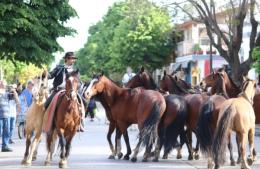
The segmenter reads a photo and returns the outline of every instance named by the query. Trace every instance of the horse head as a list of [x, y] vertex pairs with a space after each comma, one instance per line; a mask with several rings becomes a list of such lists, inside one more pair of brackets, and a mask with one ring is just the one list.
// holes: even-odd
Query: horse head
[[105, 83], [104, 76], [105, 78], [103, 71], [102, 73], [93, 75], [93, 77], [90, 82], [85, 92], [84, 93], [85, 98], [89, 99], [93, 96], [97, 95], [99, 93], [103, 92], [103, 91], [105, 87]]
[[243, 76], [243, 82], [241, 87], [242, 93], [250, 103], [253, 103], [253, 99], [255, 95], [256, 89], [256, 81]]
[[126, 84], [126, 87], [129, 88], [144, 87], [146, 89], [156, 89], [157, 87], [150, 73], [144, 70], [144, 67], [142, 66], [138, 73]]
[[171, 89], [170, 90], [171, 86], [171, 82], [172, 84], [171, 80], [170, 76], [169, 76], [165, 70], [164, 69], [164, 74], [160, 81], [160, 89], [163, 91], [170, 91]]
[[65, 89], [66, 89], [65, 95], [69, 101], [71, 99], [73, 100], [77, 100], [77, 95], [79, 80], [79, 74], [78, 70], [70, 72], [66, 76], [66, 85]]

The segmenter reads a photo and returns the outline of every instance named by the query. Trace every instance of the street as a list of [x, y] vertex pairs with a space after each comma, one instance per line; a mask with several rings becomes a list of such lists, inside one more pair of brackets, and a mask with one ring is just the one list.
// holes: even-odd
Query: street
[[[93, 123], [88, 119], [86, 119], [86, 131], [83, 133], [78, 133], [74, 138], [72, 146], [72, 150], [68, 160], [68, 164], [69, 168], [78, 169], [84, 168], [93, 169], [99, 168], [100, 169], [110, 169], [133, 168], [137, 169], [152, 168], [160, 168], [165, 169], [170, 168], [177, 169], [207, 168], [207, 161], [204, 157], [199, 160], [188, 161], [187, 158], [188, 156], [186, 146], [184, 146], [183, 153], [183, 159], [179, 160], [176, 159], [176, 151], [174, 150], [170, 155], [168, 160], [163, 160], [161, 159], [159, 163], [149, 162], [145, 163], [141, 162], [142, 158], [143, 152], [139, 153], [138, 159], [137, 163], [133, 163], [129, 161], [119, 160], [111, 160], [107, 158], [110, 154], [110, 150], [106, 139], [106, 135], [108, 126], [105, 122], [103, 112], [102, 114], [98, 113], [100, 120], [96, 119]], [[27, 168], [20, 164], [22, 159], [25, 148], [25, 140], [19, 140], [16, 131], [15, 136], [15, 144], [12, 144], [11, 147], [14, 151], [10, 153], [4, 153], [0, 152], [0, 169], [7, 169]], [[38, 156], [37, 160], [33, 162], [32, 166], [29, 168], [47, 168], [51, 169], [54, 168], [58, 168], [59, 155], [56, 151], [54, 159], [50, 166], [44, 166], [44, 162], [46, 154], [45, 142], [44, 137], [39, 147]], [[137, 131], [129, 130], [130, 142], [133, 150], [137, 141]], [[256, 151], [259, 152], [260, 148], [260, 136], [255, 138], [256, 147]], [[232, 167], [228, 166], [230, 161], [228, 160], [223, 168], [227, 169], [240, 168], [240, 166]], [[252, 168], [256, 169], [260, 167], [260, 160], [258, 160], [253, 164]], [[233, 138], [235, 159], [237, 156], [237, 149], [234, 142], [234, 135]], [[126, 151], [123, 139], [122, 140], [122, 152], [125, 153]], [[260, 157], [258, 152], [258, 159]], [[229, 156], [228, 152], [226, 156]]]

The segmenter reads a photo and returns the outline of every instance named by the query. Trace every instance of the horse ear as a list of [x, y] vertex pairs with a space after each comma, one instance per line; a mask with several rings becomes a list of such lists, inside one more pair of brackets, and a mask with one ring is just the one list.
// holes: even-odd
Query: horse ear
[[164, 76], [168, 75], [167, 74], [166, 70], [164, 70]]
[[79, 70], [78, 67], [75, 71], [76, 74], [79, 74]]
[[140, 70], [141, 73], [145, 72], [144, 71], [144, 67], [142, 66]]
[[243, 76], [243, 82], [245, 82], [248, 78], [247, 77], [243, 75], [242, 78]]
[[103, 76], [104, 75], [104, 71], [102, 69], [100, 76]]
[[178, 77], [175, 75], [174, 77], [175, 81], [178, 81]]

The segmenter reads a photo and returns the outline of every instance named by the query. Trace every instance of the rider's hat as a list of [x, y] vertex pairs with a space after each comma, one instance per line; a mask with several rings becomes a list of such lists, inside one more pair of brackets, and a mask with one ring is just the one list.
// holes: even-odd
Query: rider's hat
[[62, 58], [67, 59], [77, 59], [77, 58], [74, 54], [74, 52], [66, 52], [64, 57]]

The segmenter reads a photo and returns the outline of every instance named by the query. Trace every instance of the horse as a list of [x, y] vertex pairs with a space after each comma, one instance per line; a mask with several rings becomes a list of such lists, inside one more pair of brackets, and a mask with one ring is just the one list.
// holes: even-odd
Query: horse
[[254, 147], [255, 121], [255, 116], [253, 106], [253, 98], [255, 94], [256, 86], [256, 82], [252, 80], [246, 79], [242, 85], [242, 91], [237, 98], [232, 98], [225, 101], [222, 105], [220, 111], [214, 138], [213, 144], [213, 148], [212, 152], [215, 165], [215, 169], [218, 169], [224, 161], [226, 144], [231, 131], [235, 131], [238, 139], [237, 139], [239, 147], [239, 151], [241, 155], [241, 168], [246, 169], [250, 168], [246, 160], [246, 145], [249, 140], [250, 154], [248, 161], [250, 165], [251, 165], [255, 159], [255, 155], [253, 152]]
[[[234, 98], [238, 96], [241, 91], [241, 90], [233, 81], [231, 77], [226, 73], [224, 69], [221, 68], [215, 73], [210, 74], [204, 78], [200, 84], [203, 88], [212, 87], [212, 89], [217, 88], [215, 87], [219, 86], [219, 83], [221, 83], [217, 77], [221, 75], [223, 80], [223, 82], [225, 85], [226, 90], [224, 95], [226, 95], [230, 98]], [[255, 124], [260, 124], [260, 104], [257, 103], [260, 103], [260, 93], [258, 92], [257, 92], [254, 97], [254, 102], [253, 106], [256, 118]], [[216, 92], [213, 89], [212, 92], [210, 93], [214, 94]]]
[[[29, 108], [26, 113], [25, 136], [26, 134], [26, 146], [25, 150], [24, 157], [21, 163], [24, 165], [31, 165], [32, 161], [32, 160], [36, 160], [37, 152], [37, 148], [40, 141], [41, 140], [42, 128], [44, 113], [44, 103], [46, 100], [48, 96], [48, 83], [47, 76], [45, 77], [39, 77], [38, 82], [34, 84], [33, 101], [32, 105]], [[33, 140], [31, 143], [31, 138], [34, 136]]]
[[[164, 146], [164, 152], [163, 159], [167, 159], [167, 156], [170, 151], [176, 146], [177, 142], [177, 136], [180, 135], [181, 144], [182, 146], [185, 142], [187, 144], [189, 153], [191, 153], [191, 149], [188, 145], [188, 141], [186, 136], [185, 133], [184, 127], [187, 116], [187, 105], [183, 98], [177, 95], [168, 95], [164, 96], [166, 103], [166, 111], [159, 124], [158, 131], [159, 136], [159, 140], [157, 143], [156, 149], [154, 153], [154, 157], [153, 161], [157, 163], [162, 146]], [[126, 84], [126, 87], [133, 88], [138, 87], [142, 87], [146, 89], [157, 90], [161, 91], [162, 92], [157, 86], [154, 81], [150, 73], [144, 70], [144, 67], [141, 67], [140, 71]]]
[[[93, 77], [90, 84], [85, 93], [86, 98], [90, 98], [98, 94], [103, 94], [106, 101], [112, 113], [117, 126], [120, 130], [120, 132], [124, 134], [129, 126], [130, 125], [136, 123], [138, 124], [139, 132], [139, 140], [134, 151], [134, 153], [131, 159], [132, 162], [136, 162], [138, 153], [141, 145], [145, 146], [146, 150], [142, 160], [145, 162], [148, 160], [148, 155], [150, 154], [153, 143], [156, 141], [157, 135], [157, 127], [166, 107], [165, 101], [163, 97], [159, 92], [151, 90], [144, 90], [141, 88], [130, 89], [122, 88], [118, 86], [102, 73]], [[117, 145], [116, 149], [120, 149], [121, 145]], [[120, 142], [120, 138], [116, 137], [118, 142]]]
[[67, 167], [67, 159], [69, 155], [71, 147], [71, 144], [72, 140], [76, 133], [81, 120], [80, 106], [77, 93], [78, 93], [78, 87], [79, 83], [78, 70], [76, 70], [66, 75], [66, 83], [65, 92], [64, 92], [59, 95], [59, 99], [57, 107], [55, 112], [54, 113], [54, 117], [52, 126], [48, 134], [47, 135], [47, 149], [48, 153], [45, 164], [49, 163], [50, 159], [49, 152], [51, 151], [53, 143], [52, 142], [52, 138], [54, 133], [57, 132], [57, 133], [59, 140], [59, 146], [61, 150], [60, 157], [59, 168], [63, 168]]
[[[160, 83], [160, 89], [164, 91], [169, 91], [169, 93], [174, 94], [180, 95], [184, 97], [188, 105], [188, 109], [187, 124], [186, 122], [187, 128], [187, 133], [189, 145], [188, 148], [192, 149], [192, 132], [195, 132], [195, 136], [196, 134], [196, 129], [197, 123], [199, 116], [200, 110], [204, 102], [208, 100], [209, 96], [203, 93], [201, 94], [196, 94], [190, 93], [188, 89], [182, 87], [177, 83], [178, 79], [177, 75], [173, 77], [172, 76], [167, 74], [164, 70], [164, 75], [161, 80]], [[194, 153], [193, 154], [193, 149], [191, 155], [190, 153], [188, 159], [191, 160], [195, 157], [195, 159], [199, 159], [199, 152], [198, 154], [199, 148], [199, 144], [198, 139]], [[182, 158], [181, 151], [181, 150], [182, 145], [178, 151], [177, 159]]]

